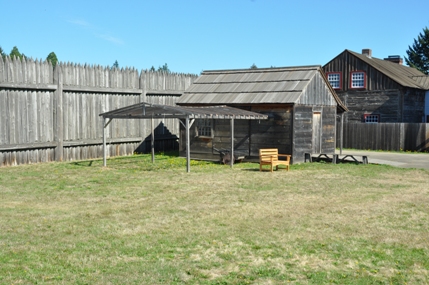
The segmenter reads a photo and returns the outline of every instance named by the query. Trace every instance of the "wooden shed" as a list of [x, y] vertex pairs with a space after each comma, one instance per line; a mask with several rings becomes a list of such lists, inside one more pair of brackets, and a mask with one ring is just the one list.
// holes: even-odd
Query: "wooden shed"
[[[301, 66], [295, 67], [204, 71], [201, 75], [184, 93], [176, 104], [184, 106], [202, 106], [225, 105], [268, 115], [268, 120], [252, 121], [241, 120], [235, 124], [234, 148], [235, 154], [244, 156], [246, 160], [257, 160], [259, 148], [278, 148], [280, 153], [292, 154], [292, 163], [304, 162], [304, 153], [333, 153], [335, 150], [336, 114], [347, 110], [331, 87], [324, 74], [321, 66]], [[223, 120], [200, 119], [195, 121], [190, 130], [191, 144], [191, 159], [219, 160], [219, 150], [227, 150], [231, 148], [229, 129], [229, 121]], [[180, 131], [180, 154], [185, 155], [185, 144], [184, 140], [185, 128]]]

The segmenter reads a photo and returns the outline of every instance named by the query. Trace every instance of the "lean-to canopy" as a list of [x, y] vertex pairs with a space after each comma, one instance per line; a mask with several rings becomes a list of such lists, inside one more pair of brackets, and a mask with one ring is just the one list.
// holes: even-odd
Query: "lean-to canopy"
[[115, 118], [120, 119], [140, 119], [163, 118], [171, 118], [186, 119], [184, 118], [195, 119], [203, 118], [212, 119], [239, 119], [256, 120], [267, 119], [269, 116], [253, 112], [244, 110], [223, 105], [215, 106], [194, 107], [176, 106], [160, 105], [143, 102], [100, 114], [102, 117], [111, 119]]
[[[181, 122], [186, 130], [187, 172], [190, 172], [190, 148], [189, 129], [192, 124], [194, 119], [231, 119], [231, 157], [233, 157], [234, 125], [234, 119], [257, 120], [263, 120], [268, 119], [268, 115], [266, 115], [222, 105], [218, 106], [190, 107], [173, 106], [153, 104], [144, 102], [132, 105], [100, 114], [104, 118], [103, 131], [103, 165], [106, 166], [106, 134], [105, 129], [112, 119], [159, 119], [172, 118], [183, 119], [186, 123]], [[152, 159], [154, 159], [154, 153], [153, 142], [152, 145]], [[233, 159], [231, 159], [231, 168], [233, 163]]]

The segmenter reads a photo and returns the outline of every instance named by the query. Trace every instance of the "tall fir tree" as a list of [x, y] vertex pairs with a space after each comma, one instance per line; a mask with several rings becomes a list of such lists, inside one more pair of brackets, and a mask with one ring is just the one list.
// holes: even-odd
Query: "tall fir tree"
[[54, 66], [57, 64], [58, 60], [56, 54], [53, 52], [49, 53], [49, 54], [46, 59], [49, 62], [51, 62], [52, 66], [56, 67]]
[[21, 59], [24, 57], [25, 59], [25, 55], [20, 53], [17, 47], [15, 46], [14, 46], [11, 51], [9, 55], [10, 55], [11, 58], [15, 57]]
[[4, 58], [6, 55], [4, 51], [0, 45], [0, 56]]
[[165, 65], [159, 67], [158, 70], [158, 72], [162, 72], [169, 73], [171, 72], [169, 68], [168, 67], [167, 63], [163, 64]]
[[418, 35], [417, 39], [414, 39], [414, 44], [408, 48], [407, 53], [408, 57], [405, 57], [405, 60], [408, 65], [417, 69], [426, 74], [429, 74], [429, 30], [426, 26], [423, 30], [423, 32]]

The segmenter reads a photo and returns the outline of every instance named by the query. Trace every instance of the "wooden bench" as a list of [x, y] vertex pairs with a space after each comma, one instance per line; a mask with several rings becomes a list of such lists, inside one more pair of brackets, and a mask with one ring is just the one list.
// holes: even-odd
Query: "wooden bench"
[[[349, 161], [345, 159], [349, 158], [353, 160], [353, 161], [357, 163], [368, 164], [368, 156], [366, 155], [356, 155], [348, 154], [341, 158], [339, 158], [339, 161], [342, 162]], [[360, 156], [362, 157], [362, 160], [360, 161], [356, 158]]]
[[[338, 155], [334, 153], [316, 153], [318, 154], [310, 153], [304, 153], [304, 162], [310, 161], [308, 162], [313, 162], [313, 160], [318, 161], [324, 159], [333, 163], [334, 164], [336, 164], [338, 160]], [[314, 160], [313, 158], [314, 156]]]
[[[270, 171], [273, 172], [274, 166], [277, 171], [279, 165], [285, 165], [288, 172], [289, 168], [291, 155], [283, 154], [278, 154], [278, 149], [274, 148], [269, 148], [271, 149], [260, 149], [259, 152], [260, 172], [261, 171], [263, 170], [263, 165], [269, 165], [270, 167]], [[279, 160], [279, 157], [285, 157], [285, 160]]]
[[[348, 154], [341, 157], [341, 155], [337, 154], [332, 154], [320, 153], [316, 154], [310, 153], [305, 153], [304, 156], [304, 162], [313, 162], [313, 160], [318, 161], [322, 159], [324, 159], [328, 161], [331, 161], [333, 164], [346, 162], [350, 162], [351, 161], [346, 159], [349, 158], [353, 161], [357, 163], [368, 164], [368, 156], [366, 155], [356, 155]], [[362, 161], [358, 160], [358, 157], [362, 157]]]

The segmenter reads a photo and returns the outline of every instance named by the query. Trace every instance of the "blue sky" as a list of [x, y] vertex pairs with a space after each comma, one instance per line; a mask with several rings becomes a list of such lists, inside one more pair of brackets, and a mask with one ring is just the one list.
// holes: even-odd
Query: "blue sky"
[[110, 66], [117, 60], [121, 67], [133, 67], [139, 70], [159, 67], [166, 63], [172, 72], [199, 74], [202, 70], [248, 68], [255, 63], [257, 67], [313, 65], [323, 65], [347, 48], [360, 53], [363, 48], [372, 48], [373, 57], [382, 58], [392, 55], [406, 56], [407, 48], [429, 23], [429, 0], [390, 1], [374, 0], [345, 1], [333, 0], [301, 0], [297, 1], [281, 0], [159, 0], [123, 1], [63, 0], [0, 0], [0, 45], [7, 54], [16, 45], [20, 52], [37, 59], [45, 59], [50, 52], [54, 51], [60, 61], [105, 66]]

